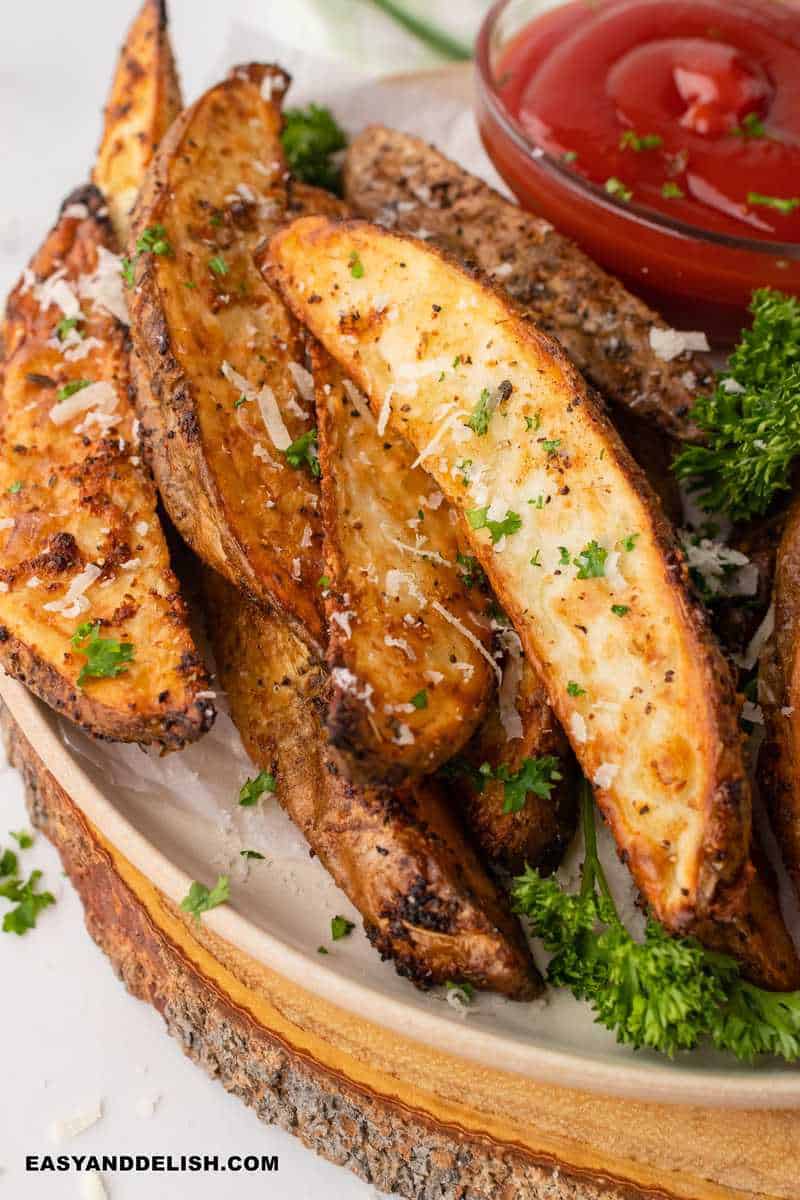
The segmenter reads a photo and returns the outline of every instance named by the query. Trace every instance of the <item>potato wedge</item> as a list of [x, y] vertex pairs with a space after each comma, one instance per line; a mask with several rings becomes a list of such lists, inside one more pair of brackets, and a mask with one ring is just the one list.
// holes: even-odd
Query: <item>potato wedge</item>
[[367, 935], [383, 957], [392, 959], [399, 973], [422, 987], [457, 979], [519, 1000], [533, 997], [542, 987], [517, 923], [460, 832], [437, 785], [427, 780], [396, 792], [383, 788], [362, 789], [351, 784], [342, 772], [335, 751], [327, 745], [320, 718], [325, 709], [326, 670], [280, 615], [271, 613], [238, 593], [222, 577], [206, 574], [210, 626], [220, 675], [230, 700], [233, 719], [254, 762], [276, 774], [278, 800], [304, 834], [311, 849], [362, 914]]
[[173, 124], [151, 167], [134, 219], [134, 243], [149, 228], [157, 250], [138, 254], [135, 289], [130, 293], [133, 341], [154, 402], [142, 411], [154, 472], [165, 507], [179, 531], [198, 556], [251, 594], [279, 605], [318, 646], [325, 638], [318, 583], [322, 571], [318, 481], [313, 474], [313, 390], [305, 367], [302, 335], [277, 294], [262, 281], [251, 260], [255, 245], [284, 219], [286, 202], [278, 101], [287, 80], [275, 67], [236, 68], [228, 79], [207, 92]]
[[130, 216], [146, 170], [156, 148], [182, 108], [180, 85], [169, 38], [166, 0], [145, 0], [122, 46], [104, 117], [104, 128], [92, 178], [107, 199], [111, 221], [120, 246], [127, 247], [130, 233]]
[[[156, 490], [139, 454], [137, 423], [130, 405], [126, 331], [113, 313], [125, 316], [118, 260], [108, 249], [114, 237], [108, 222], [96, 216], [106, 202], [95, 186], [81, 188], [65, 201], [60, 218], [9, 299], [6, 318], [0, 434], [0, 662], [51, 706], [97, 736], [177, 747], [201, 735], [212, 723], [215, 710], [206, 695], [208, 680], [192, 639], [156, 509]], [[77, 635], [80, 625], [100, 623], [88, 638]], [[106, 650], [105, 677], [95, 660]], [[97, 634], [108, 643], [90, 651]], [[132, 662], [118, 647], [132, 645]]]
[[544, 220], [527, 213], [417, 137], [379, 126], [370, 126], [350, 144], [344, 165], [345, 198], [360, 215], [403, 232], [431, 238], [437, 245], [485, 271], [522, 304], [539, 327], [557, 339], [589, 381], [609, 400], [627, 407], [679, 439], [696, 439], [699, 433], [688, 415], [696, 394], [713, 382], [709, 364], [699, 357], [683, 354], [667, 363], [650, 346], [650, 329], [666, 329], [666, 322]]
[[774, 629], [762, 653], [759, 665], [759, 699], [765, 719], [766, 739], [761, 751], [759, 766], [763, 782], [762, 792], [767, 802], [773, 826], [788, 872], [800, 897], [800, 500], [795, 500], [790, 509], [777, 554], [774, 582]]
[[471, 544], [538, 673], [639, 886], [659, 919], [670, 929], [683, 931], [724, 910], [749, 861], [750, 801], [731, 675], [687, 589], [681, 554], [646, 482], [562, 351], [524, 319], [506, 299], [423, 244], [365, 224], [305, 217], [272, 238], [266, 265], [293, 310], [368, 395], [375, 413], [390, 403], [392, 428], [410, 440], [443, 493], [468, 518]]
[[[504, 680], [515, 684], [513, 700], [516, 719], [512, 726], [496, 697], [485, 718], [461, 756], [453, 760], [450, 769], [467, 826], [487, 861], [495, 867], [518, 874], [528, 864], [547, 872], [557, 867], [575, 831], [577, 819], [575, 765], [569, 744], [550, 707], [544, 687], [536, 672], [515, 644], [505, 661]], [[516, 808], [503, 780], [497, 778], [498, 770], [516, 778], [528, 761], [551, 757], [556, 758], [561, 779], [553, 784], [549, 797], [528, 789], [521, 807]], [[506, 634], [518, 644], [516, 634]], [[487, 778], [486, 763], [492, 770]]]
[[321, 346], [311, 350], [317, 402], [325, 548], [325, 602], [328, 631], [328, 662], [333, 683], [328, 727], [332, 741], [372, 780], [398, 781], [406, 771], [428, 775], [463, 747], [480, 721], [495, 682], [488, 595], [471, 585], [468, 568], [460, 565], [457, 518], [424, 469], [411, 467], [416, 453], [402, 439], [383, 436], [364, 396], [350, 383]]

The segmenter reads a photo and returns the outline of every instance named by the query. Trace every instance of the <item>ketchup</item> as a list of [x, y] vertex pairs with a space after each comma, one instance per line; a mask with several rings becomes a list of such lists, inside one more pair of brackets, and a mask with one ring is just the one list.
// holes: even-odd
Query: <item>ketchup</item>
[[780, 0], [575, 0], [533, 21], [508, 45], [494, 70], [499, 94], [509, 115], [542, 147], [575, 173], [604, 188], [618, 203], [643, 207], [702, 230], [773, 242], [800, 243], [800, 6]]

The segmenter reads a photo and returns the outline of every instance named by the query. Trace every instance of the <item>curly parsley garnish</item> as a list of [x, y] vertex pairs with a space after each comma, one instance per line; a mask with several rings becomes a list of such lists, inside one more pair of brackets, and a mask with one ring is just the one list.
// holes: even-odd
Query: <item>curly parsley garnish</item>
[[440, 772], [443, 778], [466, 777], [478, 793], [482, 794], [488, 782], [494, 781], [503, 782], [504, 798], [503, 812], [507, 814], [519, 812], [524, 808], [530, 793], [549, 800], [553, 787], [561, 778], [559, 758], [547, 755], [534, 758], [525, 758], [518, 769], [512, 772], [507, 764], [501, 764], [495, 769], [486, 761], [477, 769], [466, 758], [456, 757], [444, 766]]
[[196, 881], [191, 884], [188, 894], [182, 901], [180, 906], [182, 910], [192, 915], [199, 921], [201, 915], [227, 902], [230, 898], [230, 881], [228, 875], [219, 875], [213, 888], [209, 888], [203, 884]]
[[318, 433], [316, 428], [312, 428], [293, 442], [285, 451], [286, 462], [291, 468], [298, 469], [306, 467], [314, 478], [318, 478], [322, 475], [317, 452]]
[[255, 777], [247, 779], [240, 789], [238, 802], [241, 807], [253, 807], [265, 792], [272, 793], [276, 792], [276, 778], [269, 772], [262, 770]]
[[584, 780], [582, 798], [585, 857], [579, 894], [566, 893], [554, 878], [544, 878], [531, 867], [514, 880], [512, 894], [516, 911], [527, 916], [551, 957], [546, 975], [552, 986], [569, 988], [577, 999], [589, 1002], [599, 1023], [615, 1033], [618, 1041], [639, 1048], [646, 1047], [671, 1056], [707, 1041], [747, 1062], [764, 1053], [795, 1061], [800, 1055], [800, 993], [770, 993], [742, 979], [738, 964], [727, 956], [707, 950], [692, 938], [671, 937], [656, 921], [649, 919], [643, 941], [635, 941], [620, 918], [598, 856], [591, 791]]
[[466, 514], [470, 527], [475, 530], [486, 529], [490, 532], [492, 545], [497, 544], [503, 537], [513, 535], [522, 527], [522, 520], [519, 514], [511, 510], [507, 511], [505, 517], [500, 521], [488, 519], [489, 505], [473, 510], [467, 510]]
[[333, 156], [346, 147], [348, 140], [329, 109], [312, 103], [305, 109], [294, 108], [286, 110], [284, 128], [281, 139], [288, 164], [296, 179], [339, 193], [341, 189], [341, 172]]
[[755, 292], [751, 305], [753, 327], [745, 331], [712, 395], [698, 398], [690, 415], [706, 436], [706, 445], [686, 447], [675, 459], [674, 470], [697, 494], [698, 503], [706, 510], [728, 514], [735, 522], [765, 513], [776, 494], [791, 487], [791, 467], [800, 450], [800, 302], [795, 298], [767, 288]]
[[100, 622], [84, 622], [76, 629], [71, 638], [71, 643], [74, 648], [87, 657], [76, 682], [82, 687], [87, 680], [95, 678], [113, 678], [124, 672], [130, 662], [134, 661], [134, 647], [132, 643], [122, 642], [112, 638], [102, 638], [99, 632]]

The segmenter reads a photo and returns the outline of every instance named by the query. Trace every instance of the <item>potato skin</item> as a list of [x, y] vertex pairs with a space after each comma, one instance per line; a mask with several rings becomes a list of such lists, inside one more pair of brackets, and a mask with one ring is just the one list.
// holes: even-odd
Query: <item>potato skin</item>
[[774, 581], [774, 631], [763, 652], [759, 667], [759, 699], [765, 719], [766, 735], [759, 762], [764, 794], [784, 860], [796, 892], [800, 897], [800, 499], [795, 499], [789, 511], [778, 548]]
[[129, 29], [120, 54], [104, 114], [104, 129], [91, 179], [107, 198], [111, 222], [120, 246], [127, 246], [130, 233], [130, 217], [147, 167], [158, 145], [182, 108], [181, 90], [168, 32], [168, 18], [165, 0], [144, 0], [140, 10]]
[[[367, 385], [375, 412], [384, 400], [389, 364], [466, 354], [463, 369], [446, 390], [425, 381], [392, 412], [396, 427], [421, 451], [440, 428], [439, 408], [455, 393], [453, 418], [427, 465], [442, 490], [457, 506], [474, 503], [474, 489], [465, 496], [449, 476], [452, 458], [468, 456], [493, 480], [492, 500], [525, 516], [498, 555], [484, 535], [473, 530], [471, 542], [549, 695], [637, 883], [658, 919], [676, 933], [699, 930], [709, 921], [731, 924], [747, 898], [751, 810], [733, 680], [700, 608], [689, 594], [684, 559], [645, 479], [561, 349], [529, 324], [502, 293], [471, 277], [432, 248], [360, 222], [334, 223], [311, 218], [296, 222], [272, 239], [265, 266], [296, 312], [362, 386]], [[591, 537], [609, 548], [634, 531], [638, 537], [624, 564], [621, 613], [611, 603], [617, 584], [592, 580], [583, 586], [573, 566], [565, 576], [559, 564], [560, 542], [570, 545], [570, 560]], [[467, 443], [457, 423], [485, 387], [498, 378], [512, 385], [500, 415]], [[392, 323], [376, 326], [374, 296], [389, 294], [399, 315]], [[604, 763], [621, 764], [610, 787], [595, 778]], [[545, 491], [553, 502], [528, 514], [527, 499]], [[348, 267], [355, 253], [365, 268], [356, 279]], [[579, 698], [566, 685], [575, 680], [585, 689]], [[528, 400], [535, 380], [535, 405]], [[529, 565], [532, 550], [542, 557]]]
[[539, 328], [557, 339], [587, 379], [609, 401], [626, 407], [680, 440], [697, 440], [699, 434], [689, 415], [696, 394], [710, 386], [713, 378], [709, 366], [696, 356], [683, 355], [669, 363], [658, 358], [649, 345], [650, 328], [667, 328], [663, 320], [544, 220], [520, 209], [419, 138], [374, 124], [353, 140], [345, 158], [344, 183], [346, 198], [359, 215], [405, 233], [415, 234], [422, 228], [434, 244], [486, 272], [524, 308]]
[[237, 390], [221, 371], [226, 360], [256, 392], [270, 388], [292, 441], [313, 428], [313, 406], [300, 407], [291, 365], [304, 366], [304, 340], [277, 293], [263, 283], [251, 260], [258, 240], [283, 222], [286, 204], [285, 170], [279, 138], [281, 119], [278, 101], [288, 79], [278, 68], [253, 65], [235, 68], [228, 79], [208, 91], [175, 122], [152, 163], [134, 217], [133, 241], [149, 226], [164, 225], [171, 248], [167, 255], [143, 254], [138, 259], [131, 306], [133, 342], [147, 387], [140, 402], [153, 469], [167, 512], [183, 537], [200, 558], [256, 597], [279, 606], [318, 649], [325, 640], [318, 581], [322, 572], [318, 482], [305, 469], [293, 470], [272, 443], [255, 399], [238, 406]]
[[241, 595], [218, 575], [204, 573], [210, 630], [221, 678], [230, 700], [233, 719], [254, 762], [276, 774], [278, 800], [306, 837], [309, 846], [362, 914], [367, 935], [384, 958], [392, 958], [399, 973], [421, 987], [461, 980], [515, 999], [530, 999], [542, 986], [518, 925], [461, 834], [437, 785], [428, 781], [396, 791], [381, 787], [361, 788], [347, 780], [336, 751], [327, 745], [322, 723], [326, 707], [327, 671], [281, 617]]
[[[3, 520], [13, 522], [0, 550], [0, 659], [7, 670], [54, 708], [99, 738], [157, 743], [172, 750], [201, 735], [214, 720], [213, 704], [198, 695], [208, 688], [208, 678], [194, 644], [156, 510], [156, 493], [149, 473], [141, 463], [129, 393], [127, 334], [116, 319], [96, 304], [83, 299], [82, 339], [62, 343], [54, 333], [63, 313], [55, 304], [39, 305], [32, 289], [63, 266], [65, 283], [73, 292], [97, 265], [99, 252], [109, 250], [114, 240], [108, 221], [98, 216], [106, 204], [96, 187], [83, 187], [66, 198], [60, 219], [31, 263], [32, 276], [20, 282], [9, 297], [4, 334], [0, 455], [1, 502]], [[51, 418], [58, 388], [77, 378], [110, 384], [116, 396], [115, 423], [107, 434], [94, 425], [77, 432], [81, 414], [58, 426]], [[134, 643], [135, 661], [118, 677], [93, 679], [80, 688], [76, 680], [86, 659], [69, 641], [77, 626], [84, 620], [100, 620], [103, 635]], [[70, 616], [43, 607], [59, 599], [88, 562], [97, 564], [103, 573], [87, 591], [85, 613]]]

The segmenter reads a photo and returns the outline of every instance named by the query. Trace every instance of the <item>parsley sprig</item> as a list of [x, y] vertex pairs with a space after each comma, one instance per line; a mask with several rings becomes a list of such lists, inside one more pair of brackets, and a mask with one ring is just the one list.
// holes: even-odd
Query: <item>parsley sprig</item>
[[636, 941], [621, 921], [598, 855], [592, 794], [584, 780], [582, 802], [585, 855], [580, 892], [568, 894], [554, 878], [544, 878], [530, 867], [514, 881], [512, 891], [516, 911], [527, 916], [551, 957], [546, 975], [553, 986], [569, 988], [578, 999], [588, 1001], [597, 1016], [597, 1021], [616, 1034], [618, 1041], [639, 1048], [646, 1047], [671, 1056], [707, 1041], [747, 1062], [764, 1053], [794, 1061], [800, 1057], [800, 993], [770, 993], [742, 979], [734, 959], [705, 949], [692, 938], [673, 938], [653, 919], [648, 920], [643, 941]]
[[341, 172], [334, 156], [346, 147], [348, 140], [329, 109], [312, 103], [305, 109], [293, 108], [286, 111], [282, 142], [284, 151], [289, 167], [297, 179], [339, 193], [341, 189]]
[[546, 755], [534, 758], [525, 758], [517, 770], [513, 772], [505, 762], [494, 768], [486, 761], [478, 769], [465, 758], [457, 757], [446, 764], [441, 773], [443, 778], [467, 777], [478, 794], [482, 794], [487, 784], [493, 780], [503, 782], [504, 798], [503, 812], [507, 814], [522, 811], [526, 805], [528, 795], [532, 794], [548, 800], [555, 784], [562, 779], [559, 758]]
[[800, 451], [800, 301], [771, 289], [755, 291], [751, 306], [753, 327], [745, 332], [713, 394], [698, 399], [692, 411], [693, 420], [707, 436], [707, 445], [686, 447], [677, 457], [673, 466], [677, 476], [698, 492], [697, 499], [703, 509], [727, 514], [736, 521], [765, 513], [777, 492], [789, 490], [792, 464]]
[[99, 632], [100, 622], [84, 622], [76, 629], [71, 638], [71, 643], [74, 648], [86, 656], [86, 661], [82, 667], [77, 680], [78, 686], [82, 687], [87, 680], [95, 678], [113, 678], [124, 672], [128, 664], [134, 660], [134, 647], [132, 643], [123, 642], [110, 638], [102, 638]]

